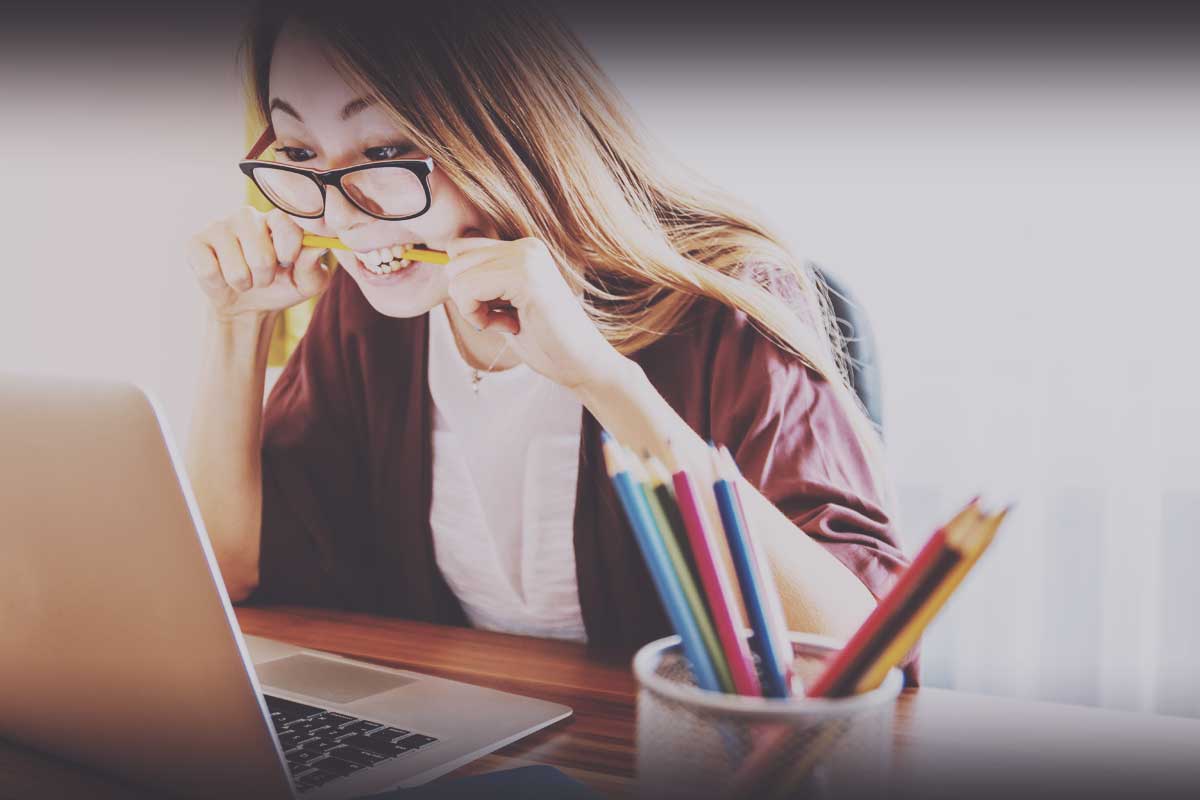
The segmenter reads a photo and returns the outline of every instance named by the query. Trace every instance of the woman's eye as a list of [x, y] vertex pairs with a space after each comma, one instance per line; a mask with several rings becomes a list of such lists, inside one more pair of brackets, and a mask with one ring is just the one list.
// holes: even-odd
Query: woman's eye
[[370, 160], [388, 160], [399, 159], [407, 152], [415, 148], [411, 146], [389, 145], [376, 147], [368, 148], [363, 152]]
[[307, 161], [315, 156], [311, 151], [304, 148], [290, 147], [275, 147], [275, 152], [284, 156], [287, 160], [297, 162]]

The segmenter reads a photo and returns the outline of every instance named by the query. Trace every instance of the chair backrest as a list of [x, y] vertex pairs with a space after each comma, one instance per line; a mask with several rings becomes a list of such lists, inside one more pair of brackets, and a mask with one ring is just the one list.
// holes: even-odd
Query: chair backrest
[[844, 338], [851, 383], [876, 428], [883, 434], [882, 403], [882, 387], [878, 353], [873, 332], [864, 309], [856, 300], [844, 283], [825, 270], [814, 266], [815, 270], [825, 283], [838, 326]]

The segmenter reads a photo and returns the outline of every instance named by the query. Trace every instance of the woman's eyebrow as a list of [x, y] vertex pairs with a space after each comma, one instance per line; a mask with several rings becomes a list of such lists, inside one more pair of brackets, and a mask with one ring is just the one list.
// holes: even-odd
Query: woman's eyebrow
[[[341, 120], [346, 121], [352, 116], [364, 110], [376, 102], [375, 98], [361, 97], [351, 101], [344, 106], [340, 114]], [[270, 100], [269, 111], [272, 112], [277, 109], [292, 116], [298, 121], [303, 122], [301, 115], [287, 101], [277, 97]]]
[[288, 103], [280, 98], [276, 97], [271, 100], [269, 106], [269, 113], [277, 109], [293, 117], [298, 121], [303, 122], [302, 118], [298, 112]]

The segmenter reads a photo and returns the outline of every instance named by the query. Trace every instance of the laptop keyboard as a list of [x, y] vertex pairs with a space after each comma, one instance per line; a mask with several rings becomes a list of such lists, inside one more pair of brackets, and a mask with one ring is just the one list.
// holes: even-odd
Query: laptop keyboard
[[436, 742], [436, 738], [269, 695], [263, 695], [297, 790], [302, 793], [334, 780], [387, 761]]

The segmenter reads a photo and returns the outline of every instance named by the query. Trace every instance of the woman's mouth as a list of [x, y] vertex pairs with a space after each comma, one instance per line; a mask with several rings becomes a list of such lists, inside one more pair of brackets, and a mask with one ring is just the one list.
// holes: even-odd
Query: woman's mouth
[[352, 251], [356, 257], [366, 270], [374, 275], [385, 276], [407, 268], [413, 263], [411, 260], [402, 258], [403, 254], [410, 249], [424, 247], [424, 243], [406, 243], [367, 252]]

